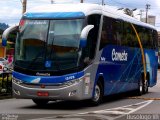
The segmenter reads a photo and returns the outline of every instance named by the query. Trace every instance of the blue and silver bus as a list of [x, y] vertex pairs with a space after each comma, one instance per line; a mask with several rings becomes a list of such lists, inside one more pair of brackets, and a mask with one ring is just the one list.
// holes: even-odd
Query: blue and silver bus
[[3, 43], [5, 44], [9, 31], [17, 28], [17, 36], [15, 50], [13, 78], [13, 95], [17, 98], [31, 99], [38, 105], [43, 105], [54, 100], [81, 100], [90, 99], [95, 104], [99, 104], [102, 100], [103, 96], [115, 94], [134, 90], [138, 94], [140, 95], [148, 92], [148, 87], [152, 87], [156, 85], [157, 80], [158, 54], [157, 32], [155, 27], [139, 21], [131, 17], [115, 11], [107, 5], [103, 6], [95, 4], [54, 4], [46, 6], [40, 6], [27, 11], [22, 17], [18, 26], [10, 28], [4, 32], [3, 39]]

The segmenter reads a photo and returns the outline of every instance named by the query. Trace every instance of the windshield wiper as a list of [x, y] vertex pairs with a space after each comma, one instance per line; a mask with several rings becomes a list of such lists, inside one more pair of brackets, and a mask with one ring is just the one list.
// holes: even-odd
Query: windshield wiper
[[[55, 39], [54, 34], [53, 37], [51, 45], [51, 50], [49, 56], [49, 57], [52, 61], [52, 54], [54, 54], [54, 47], [53, 47]], [[58, 70], [59, 72], [60, 70], [60, 65], [58, 61], [57, 62], [56, 58], [55, 56], [55, 61], [56, 61], [55, 64]]]
[[[39, 59], [43, 59], [43, 57], [44, 56], [42, 56], [45, 50], [44, 49], [37, 54], [37, 55], [31, 62], [28, 66], [29, 69], [33, 64], [34, 63]], [[41, 55], [42, 57], [40, 57]]]

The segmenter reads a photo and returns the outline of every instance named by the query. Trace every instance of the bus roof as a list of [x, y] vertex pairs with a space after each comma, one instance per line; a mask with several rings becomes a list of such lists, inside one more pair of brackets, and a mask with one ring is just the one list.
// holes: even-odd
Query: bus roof
[[154, 26], [140, 21], [135, 18], [130, 16], [123, 13], [121, 13], [117, 10], [110, 6], [105, 5], [103, 8], [103, 15], [117, 19], [125, 21], [138, 25], [146, 27], [153, 29], [157, 30], [156, 29], [156, 27], [154, 27]]
[[101, 14], [102, 8], [103, 7], [97, 4], [93, 4], [81, 3], [75, 3], [73, 4], [52, 4], [43, 6], [39, 6], [29, 10], [29, 11], [26, 12], [34, 12], [38, 13], [47, 12], [83, 12], [86, 16], [90, 14], [95, 14], [93, 13]]
[[[61, 16], [63, 15], [63, 19], [66, 16], [70, 17], [71, 15], [75, 17], [84, 17], [93, 14], [103, 14], [103, 15], [117, 19], [118, 19], [129, 22], [146, 27], [151, 28], [156, 30], [157, 29], [153, 26], [140, 21], [134, 18], [119, 12], [119, 11], [110, 6], [106, 5], [104, 6], [96, 4], [82, 3], [76, 3], [72, 4], [52, 4], [43, 6], [39, 6], [29, 10], [24, 14], [24, 17], [32, 18], [32, 17], [37, 15], [38, 17], [41, 16], [41, 18], [44, 14], [45, 17], [52, 16], [54, 12], [55, 14], [56, 12], [55, 16]], [[66, 15], [63, 13], [69, 13]], [[60, 14], [58, 13], [62, 13], [64, 14]], [[72, 14], [75, 13], [77, 14]], [[43, 15], [42, 14], [43, 12]], [[48, 15], [45, 15], [46, 14]]]

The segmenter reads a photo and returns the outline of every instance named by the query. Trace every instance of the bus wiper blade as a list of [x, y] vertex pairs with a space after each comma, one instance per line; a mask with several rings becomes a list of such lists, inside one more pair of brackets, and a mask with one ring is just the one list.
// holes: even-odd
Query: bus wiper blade
[[40, 57], [44, 52], [44, 50], [40, 51], [37, 55], [31, 62], [28, 66], [29, 69], [33, 64], [34, 63], [39, 59], [43, 59], [43, 55], [42, 57]]
[[[53, 35], [53, 38], [51, 46], [51, 50], [49, 54], [49, 57], [52, 61], [52, 54], [54, 54], [54, 49], [53, 44], [54, 46], [55, 37]], [[56, 60], [56, 58], [55, 56], [55, 61], [56, 61], [55, 64], [58, 70], [60, 70], [60, 66], [59, 61]]]

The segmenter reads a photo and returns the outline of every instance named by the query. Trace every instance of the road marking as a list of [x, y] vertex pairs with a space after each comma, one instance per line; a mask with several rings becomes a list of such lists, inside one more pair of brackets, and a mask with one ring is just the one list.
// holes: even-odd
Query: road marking
[[[80, 113], [80, 115], [87, 114], [92, 114], [90, 113], [97, 114], [106, 114], [106, 119], [107, 120], [108, 118], [108, 116], [107, 115], [111, 116], [113, 116], [109, 118], [109, 120], [113, 120], [119, 118], [120, 118], [128, 114], [130, 114], [134, 112], [139, 110], [140, 109], [144, 108], [145, 107], [151, 103], [153, 102], [153, 100], [149, 100], [147, 101], [146, 101], [134, 104], [124, 106], [115, 108], [108, 109], [96, 111], [83, 113]], [[121, 112], [124, 110], [126, 110], [125, 112]]]
[[62, 115], [50, 117], [41, 118], [33, 119], [29, 119], [32, 120], [52, 120], [50, 119], [55, 120], [85, 120], [90, 119], [94, 120], [98, 119], [109, 120], [114, 120], [118, 118], [124, 117], [125, 115], [130, 114], [136, 111], [145, 107], [153, 102], [153, 100], [148, 100], [146, 101], [141, 102], [134, 104], [132, 104], [124, 106], [113, 108], [101, 110], [95, 111], [86, 112], [82, 113], [74, 114], [66, 115]]
[[141, 97], [128, 97], [126, 98], [133, 99], [137, 99], [150, 100], [160, 100], [160, 98], [153, 98]]
[[86, 119], [78, 118], [57, 118], [49, 117], [48, 118], [44, 118], [32, 119], [29, 120], [84, 120]]

